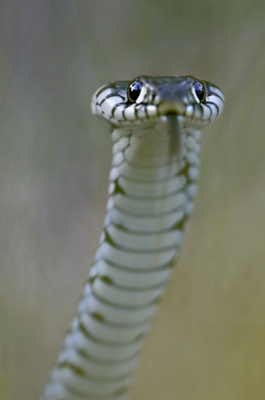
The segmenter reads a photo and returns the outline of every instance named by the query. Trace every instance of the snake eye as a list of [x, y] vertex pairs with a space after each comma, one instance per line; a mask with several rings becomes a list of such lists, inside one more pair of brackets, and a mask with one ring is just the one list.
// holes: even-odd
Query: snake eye
[[135, 102], [139, 96], [141, 92], [141, 87], [142, 89], [141, 83], [137, 80], [136, 80], [129, 85], [127, 93], [129, 101], [131, 102]]
[[206, 96], [206, 92], [204, 86], [198, 81], [197, 81], [194, 86], [194, 90], [197, 97], [200, 102], [203, 102], [205, 100]]

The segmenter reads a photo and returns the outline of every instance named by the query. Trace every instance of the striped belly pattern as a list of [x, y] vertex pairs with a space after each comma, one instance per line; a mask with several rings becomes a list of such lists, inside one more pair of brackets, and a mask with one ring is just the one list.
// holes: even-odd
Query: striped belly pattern
[[199, 165], [200, 131], [186, 132], [181, 152], [176, 156], [169, 155], [170, 136], [158, 137], [149, 129], [141, 139], [132, 135], [122, 136], [122, 129], [117, 129], [112, 132], [113, 144], [113, 162], [110, 174], [109, 198], [104, 228], [101, 236], [100, 243], [77, 313], [74, 319], [43, 399], [57, 399], [118, 400], [125, 399], [138, 358], [138, 354], [155, 310], [171, 271], [182, 241], [185, 225], [192, 208], [192, 201], [195, 193]]

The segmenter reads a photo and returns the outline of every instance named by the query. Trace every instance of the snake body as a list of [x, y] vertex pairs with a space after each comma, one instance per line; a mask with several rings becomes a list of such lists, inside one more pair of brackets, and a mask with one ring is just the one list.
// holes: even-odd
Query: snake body
[[200, 160], [200, 129], [216, 119], [223, 111], [224, 99], [222, 91], [211, 83], [199, 80], [191, 76], [155, 77], [141, 76], [131, 81], [115, 82], [102, 87], [94, 94], [92, 101], [92, 113], [108, 121], [112, 127], [113, 157], [110, 174], [109, 197], [105, 222], [98, 249], [76, 314], [70, 328], [49, 382], [41, 399], [74, 400], [125, 400], [146, 332], [180, 249], [186, 225], [191, 212], [196, 191]]

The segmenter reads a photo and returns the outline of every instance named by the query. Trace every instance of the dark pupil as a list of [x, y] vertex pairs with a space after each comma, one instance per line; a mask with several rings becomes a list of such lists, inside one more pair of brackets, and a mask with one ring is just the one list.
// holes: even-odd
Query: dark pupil
[[138, 81], [134, 82], [129, 86], [129, 91], [128, 96], [129, 94], [129, 100], [132, 101], [136, 101], [140, 94], [141, 90], [141, 86], [140, 82], [136, 82]]
[[196, 82], [195, 87], [195, 91], [197, 96], [200, 101], [203, 101], [205, 97], [205, 93], [204, 88], [202, 84], [198, 82]]

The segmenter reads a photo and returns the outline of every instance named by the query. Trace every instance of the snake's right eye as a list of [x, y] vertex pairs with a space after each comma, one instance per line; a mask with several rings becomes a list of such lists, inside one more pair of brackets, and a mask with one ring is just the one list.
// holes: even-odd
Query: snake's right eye
[[138, 80], [136, 80], [129, 85], [127, 93], [128, 97], [128, 100], [131, 102], [135, 102], [139, 96], [141, 92], [142, 85], [141, 84]]
[[199, 101], [200, 102], [204, 102], [206, 97], [206, 92], [204, 86], [198, 81], [197, 80], [194, 86], [194, 90], [197, 97]]

